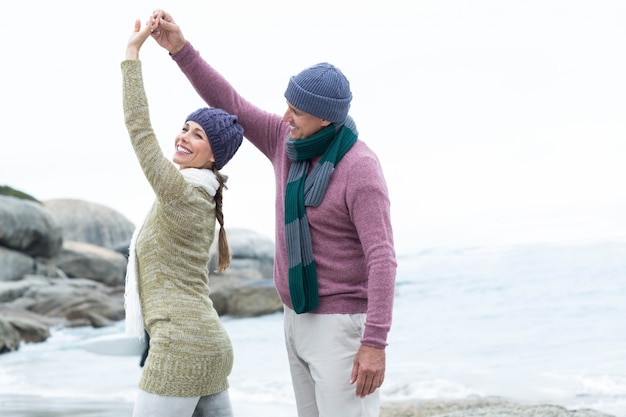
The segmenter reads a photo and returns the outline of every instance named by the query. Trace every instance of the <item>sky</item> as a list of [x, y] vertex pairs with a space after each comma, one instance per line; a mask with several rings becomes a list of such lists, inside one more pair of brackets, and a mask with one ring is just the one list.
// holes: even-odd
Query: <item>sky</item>
[[[188, 39], [248, 100], [271, 112], [282, 114], [286, 107], [283, 94], [290, 76], [315, 63], [326, 61], [337, 65], [350, 79], [353, 96], [351, 111], [362, 139], [379, 155], [389, 189], [396, 246], [400, 254], [433, 247], [613, 239], [626, 237], [626, 53], [626, 3], [621, 0], [389, 0], [381, 3], [367, 0], [322, 0], [315, 2], [232, 0], [227, 2], [102, 0], [11, 0], [4, 3], [0, 37], [4, 39], [0, 81], [0, 182], [44, 200], [73, 197], [114, 208], [137, 225], [153, 202], [153, 194], [139, 168], [123, 122], [120, 63], [136, 18], [144, 22], [156, 7], [170, 11]], [[273, 238], [274, 179], [270, 163], [246, 141], [236, 156], [222, 171], [230, 177], [224, 203], [226, 227], [245, 227]], [[153, 126], [166, 155], [173, 155], [173, 141], [187, 114], [204, 105], [165, 50], [149, 39], [140, 53]]]

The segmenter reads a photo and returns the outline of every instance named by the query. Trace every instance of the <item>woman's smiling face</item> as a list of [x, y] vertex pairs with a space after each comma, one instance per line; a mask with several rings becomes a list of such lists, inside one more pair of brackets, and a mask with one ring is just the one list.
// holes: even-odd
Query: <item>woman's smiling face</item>
[[172, 160], [175, 164], [179, 165], [180, 169], [191, 168], [204, 168], [211, 169], [215, 163], [214, 155], [208, 137], [201, 125], [193, 121], [187, 121], [184, 125], [181, 131], [175, 138], [175, 152]]

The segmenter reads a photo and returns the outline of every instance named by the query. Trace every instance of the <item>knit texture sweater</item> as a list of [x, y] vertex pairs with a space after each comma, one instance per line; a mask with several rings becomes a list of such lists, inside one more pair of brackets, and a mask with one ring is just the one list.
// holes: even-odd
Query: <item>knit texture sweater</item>
[[185, 397], [210, 395], [228, 389], [227, 378], [233, 366], [233, 354], [231, 342], [209, 297], [208, 261], [210, 247], [215, 233], [215, 201], [206, 191], [187, 182], [172, 162], [164, 156], [150, 123], [148, 104], [144, 88], [140, 61], [128, 60], [121, 63], [123, 79], [123, 102], [125, 122], [135, 152], [142, 169], [156, 197], [136, 240], [137, 276], [144, 326], [150, 336], [150, 350], [138, 387], [148, 392], [161, 395]]
[[[396, 271], [397, 267], [390, 216], [390, 204], [386, 184], [379, 161], [373, 151], [359, 139], [345, 155], [333, 172], [324, 199], [318, 207], [306, 207], [309, 222], [319, 287], [319, 304], [314, 313], [329, 314], [368, 313], [361, 344], [379, 348], [385, 348], [391, 324]], [[284, 213], [284, 196], [291, 162], [286, 153], [286, 139], [290, 126], [282, 120], [282, 116], [263, 111], [246, 100], [187, 42], [183, 49], [171, 56], [206, 103], [237, 115], [246, 133], [246, 138], [272, 162], [276, 178], [275, 221], [276, 226], [274, 275], [276, 287], [282, 301], [287, 307], [292, 308], [288, 283], [288, 263], [285, 236]], [[316, 158], [311, 165], [318, 163]]]

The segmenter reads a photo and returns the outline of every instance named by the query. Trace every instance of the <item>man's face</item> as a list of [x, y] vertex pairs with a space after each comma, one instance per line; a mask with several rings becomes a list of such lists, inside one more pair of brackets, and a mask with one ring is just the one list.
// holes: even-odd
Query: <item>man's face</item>
[[310, 137], [325, 127], [331, 124], [331, 122], [319, 118], [296, 108], [288, 102], [287, 103], [288, 107], [283, 117], [283, 121], [287, 123], [291, 126], [290, 137], [293, 140], [301, 140]]

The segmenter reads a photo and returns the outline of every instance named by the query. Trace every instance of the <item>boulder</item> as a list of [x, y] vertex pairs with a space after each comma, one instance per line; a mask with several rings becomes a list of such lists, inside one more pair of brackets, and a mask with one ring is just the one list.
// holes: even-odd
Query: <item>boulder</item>
[[272, 279], [264, 279], [250, 282], [251, 283], [234, 288], [231, 296], [227, 301], [227, 305], [226, 314], [236, 317], [252, 317], [275, 313], [283, 310], [283, 305], [278, 295]]
[[254, 317], [266, 314], [271, 314], [278, 311], [282, 311], [283, 307], [271, 278], [262, 279], [256, 278], [256, 273], [248, 275], [239, 273], [240, 274], [210, 276], [210, 287], [211, 291], [210, 296], [214, 306], [219, 315], [230, 315], [234, 317]]
[[0, 282], [5, 281], [12, 281], [20, 279], [26, 274], [33, 272], [35, 265], [35, 260], [29, 255], [16, 251], [0, 247]]
[[83, 242], [115, 250], [121, 248], [127, 248], [135, 227], [128, 219], [118, 212], [106, 206], [81, 200], [71, 199], [56, 199], [44, 201], [44, 206], [51, 212], [63, 229], [63, 240]]
[[30, 343], [45, 341], [50, 334], [49, 328], [57, 323], [53, 319], [19, 308], [15, 308], [4, 305], [0, 305], [0, 353], [3, 353], [17, 350], [22, 341]]
[[239, 317], [252, 317], [282, 311], [283, 306], [277, 294], [273, 281], [274, 242], [267, 237], [251, 230], [242, 228], [227, 228], [227, 235], [232, 257], [230, 267], [221, 273], [215, 272], [217, 265], [217, 233], [211, 251], [211, 257], [209, 262], [211, 298], [218, 314]]
[[4, 318], [0, 317], [0, 353], [12, 352], [18, 349], [20, 344], [22, 340], [20, 333], [7, 321]]
[[65, 241], [63, 249], [56, 259], [56, 265], [69, 277], [73, 277], [86, 278], [103, 283], [110, 286], [124, 285], [127, 263], [127, 258], [123, 255], [111, 249], [106, 248], [87, 243], [72, 241]]
[[15, 299], [10, 305], [22, 308], [50, 318], [62, 319], [64, 325], [73, 326], [86, 326], [101, 327], [113, 324], [113, 322], [121, 320], [125, 318], [123, 287], [110, 287], [95, 281], [87, 279], [74, 279], [50, 278], [35, 276], [27, 276], [24, 280], [28, 286], [19, 299]]
[[48, 285], [46, 281], [41, 280], [40, 277], [34, 278], [29, 278], [28, 276], [17, 281], [5, 282], [0, 282], [0, 303], [10, 303], [24, 296], [25, 293], [32, 287], [38, 285]]
[[[228, 276], [239, 275], [243, 275], [253, 278], [269, 278], [273, 277], [274, 246], [274, 242], [265, 236], [251, 230], [242, 228], [226, 228], [227, 236], [232, 255], [231, 264], [227, 270], [221, 273]], [[217, 269], [217, 233], [211, 251], [211, 258], [209, 264], [209, 268], [212, 273]]]
[[33, 257], [43, 257], [50, 258], [55, 256], [60, 250], [62, 246], [63, 236], [62, 228], [53, 215], [40, 204], [32, 201], [6, 196], [0, 196], [0, 245], [23, 253]]

